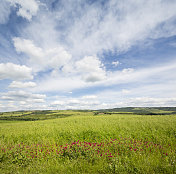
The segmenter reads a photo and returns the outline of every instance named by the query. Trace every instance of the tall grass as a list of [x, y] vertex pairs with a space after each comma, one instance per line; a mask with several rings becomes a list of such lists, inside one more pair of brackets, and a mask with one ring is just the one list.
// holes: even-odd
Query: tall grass
[[176, 115], [155, 116], [135, 115], [99, 115], [95, 116], [90, 112], [79, 112], [65, 111], [64, 114], [73, 114], [70, 117], [36, 121], [0, 121], [0, 173], [84, 173], [172, 173], [176, 172], [176, 168], [175, 164], [176, 160], [175, 150], [176, 146]]

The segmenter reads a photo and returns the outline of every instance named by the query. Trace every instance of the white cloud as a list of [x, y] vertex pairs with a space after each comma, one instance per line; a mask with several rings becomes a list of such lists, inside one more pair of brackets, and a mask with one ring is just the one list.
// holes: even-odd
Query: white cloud
[[[167, 2], [160, 0], [155, 1], [151, 0], [147, 1], [143, 0], [139, 1], [121, 0], [117, 1], [111, 0], [105, 3], [105, 8], [103, 8], [98, 1], [90, 5], [76, 1], [61, 1], [59, 5], [52, 12], [45, 9], [42, 9], [35, 20], [30, 24], [26, 26], [21, 32], [23, 36], [35, 41], [36, 44], [38, 42], [47, 49], [51, 45], [56, 47], [57, 43], [68, 49], [69, 53], [72, 54], [75, 59], [90, 55], [96, 55], [105, 51], [113, 51], [117, 48], [117, 52], [127, 50], [135, 44], [148, 38], [156, 38], [173, 35], [176, 33], [176, 29], [170, 27], [174, 22], [164, 25], [174, 18], [176, 14], [175, 10], [176, 6], [176, 2], [172, 1], [167, 1]], [[72, 16], [70, 19], [70, 13]], [[164, 27], [161, 27], [161, 23]]]
[[31, 1], [27, 0], [6, 0], [11, 3], [12, 6], [17, 7], [15, 6], [19, 5], [19, 8], [17, 12], [17, 15], [22, 17], [25, 18], [30, 21], [32, 18], [32, 17], [36, 15], [39, 8], [39, 4], [38, 1], [34, 0], [29, 0]]
[[134, 69], [130, 68], [126, 68], [121, 71], [119, 71], [109, 72], [107, 75], [107, 80], [100, 82], [99, 85], [110, 86], [114, 84], [118, 85], [119, 84], [137, 83], [135, 82], [143, 83], [141, 82], [150, 83], [156, 83], [156, 78], [158, 83], [161, 81], [175, 81], [175, 76], [174, 78], [173, 72], [175, 72], [176, 68], [176, 63], [175, 61], [165, 64], [161, 65], [156, 67], [154, 66], [143, 68]]
[[130, 99], [129, 97], [128, 101], [126, 101], [123, 103], [127, 106], [153, 106], [153, 107], [156, 106], [156, 107], [159, 106], [163, 107], [170, 106], [175, 106], [176, 100], [176, 98], [161, 98], [145, 97], [135, 97], [137, 98], [132, 98]]
[[22, 102], [37, 103], [43, 103], [45, 98], [46, 98], [46, 95], [40, 94], [35, 94], [23, 91], [19, 90], [21, 91], [9, 91], [6, 93], [1, 93], [1, 95], [0, 99], [3, 100], [11, 101]]
[[65, 77], [59, 76], [58, 74], [55, 76], [51, 76], [49, 75], [42, 78], [37, 81], [37, 86], [32, 90], [36, 91], [40, 91], [44, 92], [48, 91], [58, 91], [67, 92], [67, 93], [71, 90], [82, 88], [86, 86], [86, 83], [83, 81], [78, 77]]
[[5, 79], [19, 80], [32, 79], [33, 77], [31, 73], [32, 73], [32, 69], [24, 65], [19, 65], [11, 63], [5, 63], [7, 64], [1, 63], [0, 64], [0, 80]]
[[50, 106], [54, 108], [53, 109], [57, 108], [58, 109], [84, 109], [97, 108], [98, 105], [100, 105], [100, 102], [94, 98], [93, 99], [93, 95], [92, 94], [91, 98], [83, 98], [85, 97], [77, 98], [61, 98], [60, 100], [56, 100], [53, 102], [51, 102]]
[[52, 107], [53, 106], [57, 105], [61, 105], [61, 106], [65, 104], [65, 102], [63, 101], [53, 101], [55, 102], [51, 102]]
[[129, 94], [130, 92], [130, 90], [124, 89], [123, 88], [121, 92], [123, 93], [121, 94]]
[[88, 82], [94, 82], [99, 81], [105, 79], [106, 75], [106, 72], [103, 65], [99, 59], [95, 56], [85, 56], [84, 58], [80, 60], [75, 63], [76, 65], [76, 67], [77, 71], [81, 73], [84, 80]]
[[[94, 3], [91, 7], [87, 6], [81, 13], [81, 17], [75, 17], [73, 20], [74, 22], [69, 31], [68, 36], [68, 42], [73, 44], [73, 52], [78, 55], [91, 55], [103, 52], [105, 50], [110, 51], [108, 50], [114, 51], [114, 48], [117, 48], [117, 51], [123, 51], [128, 50], [131, 46], [136, 44], [138, 41], [142, 41], [147, 38], [157, 38], [172, 34], [173, 36], [176, 32], [176, 31], [173, 27], [171, 31], [170, 25], [165, 25], [166, 27], [160, 28], [161, 23], [163, 25], [169, 20], [175, 17], [176, 13], [175, 11], [176, 5], [176, 1], [163, 1], [159, 0], [155, 1], [151, 0], [147, 1], [143, 0], [139, 1], [122, 0], [118, 1], [111, 0], [104, 5], [107, 7], [102, 9], [100, 5], [96, 5], [99, 3]], [[66, 6], [65, 13], [68, 13], [69, 9], [68, 10]], [[72, 3], [73, 7], [73, 12], [75, 7]], [[64, 16], [63, 11], [61, 14]]]
[[116, 67], [119, 65], [119, 61], [113, 61], [112, 64], [113, 65]]
[[146, 97], [135, 97], [137, 98], [133, 97], [135, 98], [130, 98], [122, 100], [118, 102], [109, 103], [105, 103], [102, 105], [98, 106], [98, 109], [108, 108], [112, 108], [127, 107], [168, 107], [166, 106], [171, 107], [175, 107], [176, 99], [176, 98], [162, 98]]
[[71, 105], [75, 105], [80, 104], [80, 101], [77, 99], [71, 99], [67, 101], [67, 104]]
[[65, 65], [70, 61], [71, 57], [71, 56], [63, 47], [59, 46], [58, 46], [51, 48], [43, 49], [39, 47], [38, 47], [30, 40], [19, 38], [13, 38], [14, 44], [15, 47], [17, 52], [22, 52], [26, 54], [29, 58], [29, 64], [34, 68], [32, 69], [39, 71], [48, 68], [55, 68], [57, 69]]
[[[10, 79], [14, 80], [9, 87], [20, 88], [35, 87], [29, 90], [38, 93], [42, 91], [56, 91], [70, 96], [74, 96], [75, 90], [82, 89], [90, 90], [99, 89], [102, 94], [98, 93], [91, 96], [84, 94], [85, 96], [78, 98], [66, 98], [64, 101], [58, 100], [52, 103], [54, 105], [67, 106], [71, 108], [96, 108], [116, 106], [112, 103], [116, 103], [120, 106], [136, 102], [140, 103], [139, 96], [145, 101], [158, 102], [155, 98], [162, 100], [172, 96], [175, 79], [176, 64], [174, 62], [160, 66], [159, 64], [152, 67], [144, 68], [140, 68], [136, 67], [135, 69], [126, 67], [122, 70], [115, 71], [107, 70], [101, 59], [106, 51], [114, 53], [118, 56], [119, 52], [124, 52], [131, 48], [140, 42], [142, 48], [145, 41], [149, 39], [152, 43], [154, 39], [176, 35], [175, 21], [176, 13], [176, 2], [171, 0], [167, 1], [159, 0], [138, 1], [130, 0], [110, 0], [105, 2], [103, 8], [98, 0], [90, 4], [85, 2], [68, 0], [68, 1], [61, 0], [51, 11], [46, 6], [39, 9], [40, 2], [33, 0], [7, 0], [7, 3], [2, 0], [0, 8], [0, 23], [6, 23], [10, 13], [9, 9], [12, 8], [5, 5], [10, 3], [14, 8], [16, 5], [17, 14], [30, 21], [25, 23], [24, 27], [22, 24], [15, 26], [19, 35], [13, 38], [14, 46], [18, 53], [23, 53], [28, 59], [25, 66], [10, 63], [4, 64], [0, 63], [0, 79]], [[23, 92], [17, 93], [18, 97], [12, 97], [12, 92], [3, 95], [3, 100], [12, 101], [18, 101], [20, 105], [25, 105], [32, 109], [32, 102], [35, 97], [30, 93]], [[105, 56], [107, 64], [113, 66], [118, 66], [119, 62]], [[34, 82], [20, 82], [20, 80], [32, 79], [32, 71], [35, 76], [35, 82], [39, 85], [35, 86]], [[23, 55], [19, 54], [20, 62], [24, 63]], [[102, 88], [114, 88], [106, 93]], [[40, 97], [34, 101], [42, 102], [44, 100]], [[48, 1], [47, 4], [51, 4], [53, 1]], [[73, 94], [68, 94], [69, 91], [73, 91]], [[129, 97], [131, 101], [124, 100]], [[28, 99], [25, 95], [31, 96]], [[47, 105], [43, 104], [41, 108]], [[42, 73], [34, 73], [40, 71]], [[131, 85], [135, 87], [131, 89]], [[152, 87], [151, 84], [156, 85]], [[169, 84], [165, 86], [162, 84]]]
[[132, 68], [126, 68], [122, 70], [122, 73], [126, 74], [134, 72], [134, 69]]
[[[55, 7], [56, 10], [51, 12], [45, 9], [41, 10], [37, 17], [33, 20], [31, 24], [26, 26], [21, 32], [21, 37], [24, 37], [34, 41], [34, 43], [44, 50], [47, 50], [51, 48], [57, 48], [58, 43], [62, 47], [70, 54], [71, 54], [74, 61], [86, 56], [93, 55], [97, 55], [106, 51], [112, 51], [117, 50], [117, 53], [127, 50], [140, 41], [150, 38], [157, 38], [166, 36], [171, 33], [172, 36], [176, 33], [176, 29], [170, 29], [169, 25], [163, 28], [162, 26], [170, 20], [176, 15], [175, 9], [176, 7], [176, 3], [172, 1], [167, 2], [159, 0], [155, 1], [155, 2], [151, 0], [147, 1], [144, 0], [138, 1], [123, 0], [117, 1], [110, 0], [105, 3], [105, 9], [101, 7], [100, 3], [96, 2], [91, 5], [84, 3], [84, 9], [81, 5], [80, 1], [65, 1], [59, 2], [62, 8], [59, 5]], [[67, 14], [72, 14], [72, 18]], [[60, 10], [57, 10], [58, 6]]]
[[21, 52], [25, 53], [31, 57], [31, 58], [36, 60], [38, 63], [37, 59], [38, 59], [40, 63], [42, 61], [42, 57], [44, 56], [42, 49], [34, 45], [33, 41], [29, 40], [16, 37], [13, 38], [14, 44], [16, 51], [20, 53]]
[[67, 64], [67, 62], [68, 64], [72, 56], [62, 47], [61, 46], [57, 46], [57, 47], [49, 49], [46, 51], [46, 55], [44, 56], [46, 56], [48, 60], [48, 64], [53, 68], [59, 68]]
[[81, 97], [84, 99], [96, 99], [98, 97], [95, 95], [86, 95]]
[[[78, 61], [74, 62], [69, 62], [66, 58], [65, 61], [68, 62], [68, 65], [64, 65], [64, 61], [63, 63], [61, 63], [63, 67], [60, 71], [56, 69], [49, 74], [42, 77], [42, 79], [40, 78], [38, 82], [38, 86], [33, 90], [50, 91], [61, 91], [68, 92], [71, 90], [84, 87], [87, 86], [86, 82], [96, 82], [104, 80], [106, 77], [106, 72], [103, 65], [99, 59], [95, 56], [87, 56], [82, 59]], [[69, 65], [69, 64], [72, 65], [71, 68], [67, 68], [70, 70], [66, 71], [63, 69]], [[69, 60], [69, 56], [64, 56], [66, 57], [64, 58], [68, 57]], [[58, 65], [57, 63], [54, 65]], [[48, 61], [44, 62], [47, 63], [47, 62]], [[59, 62], [59, 57], [58, 60]]]
[[[172, 81], [165, 83], [161, 81], [159, 84], [159, 82], [151, 84], [141, 83], [138, 84], [138, 83], [133, 86], [134, 85], [128, 85], [128, 89], [118, 89], [118, 85], [116, 88], [109, 90], [111, 89], [105, 89], [98, 92], [96, 94], [98, 98], [101, 102], [112, 103], [123, 102], [124, 104], [124, 101], [128, 103], [129, 100], [127, 99], [142, 98], [160, 98], [158, 99], [165, 98], [176, 98], [176, 92], [175, 94], [176, 85], [176, 81]], [[140, 105], [140, 101], [138, 104]], [[122, 85], [125, 86], [126, 88], [126, 85]], [[151, 105], [152, 107], [152, 102]]]
[[[16, 50], [25, 53], [29, 58], [32, 67], [36, 71], [40, 71], [46, 68], [62, 69], [62, 71], [53, 71], [53, 74], [62, 74], [63, 76], [71, 74], [71, 79], [77, 79], [81, 77], [85, 82], [97, 82], [105, 80], [107, 77], [107, 73], [101, 61], [95, 56], [86, 56], [89, 55], [97, 55], [97, 53], [101, 53], [107, 50], [113, 51], [117, 47], [117, 52], [126, 50], [139, 41], [142, 41], [147, 38], [156, 37], [155, 30], [162, 23], [164, 23], [171, 19], [175, 14], [175, 9], [176, 3], [172, 2], [165, 3], [165, 2], [159, 0], [155, 2], [151, 1], [148, 2], [144, 1], [133, 1], [133, 3], [128, 0], [124, 1], [109, 1], [105, 3], [106, 11], [103, 11], [99, 3], [93, 3], [90, 7], [87, 3], [82, 10], [79, 2], [71, 2], [64, 1], [60, 4], [64, 7], [59, 10], [50, 12], [46, 10], [40, 12], [35, 20], [21, 31], [23, 37], [29, 38], [25, 40], [21, 38], [14, 38], [14, 43]], [[159, 30], [158, 38], [163, 34], [167, 34], [166, 29]], [[126, 72], [131, 70], [125, 68], [123, 72], [127, 74], [125, 78], [130, 78], [128, 73]], [[72, 14], [73, 16], [71, 21], [67, 14]], [[64, 81], [70, 81], [68, 80], [63, 80], [65, 77], [58, 77]], [[113, 65], [117, 65], [117, 61], [114, 61]], [[112, 79], [109, 72], [108, 78]], [[129, 3], [129, 7], [125, 5]], [[169, 11], [165, 9], [170, 9]]]
[[5, 1], [7, 0], [1, 0], [0, 5], [0, 24], [4, 24], [7, 23], [8, 19], [9, 19], [10, 11], [10, 7], [8, 2]]
[[11, 111], [26, 110], [41, 110], [52, 109], [50, 108], [45, 104], [41, 103], [36, 103], [35, 101], [35, 105], [33, 102], [29, 102], [21, 101], [13, 103], [10, 101], [11, 102], [7, 101], [6, 104], [3, 100], [3, 105], [0, 105], [0, 113], [1, 111], [4, 112]]
[[37, 86], [36, 85], [36, 83], [32, 82], [23, 82], [17, 81], [13, 81], [9, 86], [9, 88], [29, 88]]
[[[142, 84], [144, 83], [149, 84], [154, 83], [159, 84], [164, 82], [165, 85], [166, 81], [170, 86], [170, 82], [175, 82], [175, 78], [174, 73], [176, 69], [176, 62], [170, 62], [167, 64], [161, 65], [157, 67], [151, 66], [153, 67], [141, 68], [135, 70], [131, 68], [126, 68], [120, 71], [120, 70], [112, 72], [106, 72], [106, 77], [100, 81], [96, 81], [96, 83], [88, 83], [83, 79], [82, 81], [81, 78], [82, 77], [85, 77], [85, 73], [80, 73], [81, 77], [80, 76], [75, 73], [70, 74], [66, 76], [62, 74], [61, 75], [57, 74], [53, 77], [49, 75], [44, 77], [45, 78], [40, 79], [37, 84], [39, 84], [34, 89], [34, 91], [49, 91], [58, 91], [67, 92], [72, 91], [78, 89], [82, 89], [92, 87], [96, 87], [96, 88], [100, 87], [102, 88], [106, 87], [122, 85], [133, 85], [137, 83]], [[92, 74], [87, 71], [84, 71], [89, 74], [87, 75]], [[75, 67], [75, 71], [78, 72], [78, 71]], [[84, 69], [83, 67], [82, 72]]]

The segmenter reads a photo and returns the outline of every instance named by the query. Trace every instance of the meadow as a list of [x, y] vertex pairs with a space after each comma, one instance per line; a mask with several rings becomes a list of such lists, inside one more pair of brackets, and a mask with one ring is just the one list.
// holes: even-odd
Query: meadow
[[98, 114], [93, 111], [22, 111], [18, 112], [13, 112], [1, 113], [0, 118], [0, 174], [13, 173], [61, 173], [98, 173], [102, 174], [113, 173], [160, 173], [176, 173], [176, 114], [169, 115], [169, 112], [164, 115], [144, 115], [125, 113], [118, 114], [118, 113], [109, 114], [99, 113]]

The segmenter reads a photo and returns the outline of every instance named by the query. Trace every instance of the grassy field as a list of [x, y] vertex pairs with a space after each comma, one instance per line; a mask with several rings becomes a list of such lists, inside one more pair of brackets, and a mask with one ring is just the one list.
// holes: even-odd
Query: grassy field
[[30, 174], [39, 173], [95, 173], [155, 173], [176, 173], [176, 115], [154, 115], [114, 114], [110, 115], [102, 114], [95, 115], [94, 112], [66, 111], [20, 111], [22, 112], [4, 113], [0, 115], [0, 173], [32, 173]]

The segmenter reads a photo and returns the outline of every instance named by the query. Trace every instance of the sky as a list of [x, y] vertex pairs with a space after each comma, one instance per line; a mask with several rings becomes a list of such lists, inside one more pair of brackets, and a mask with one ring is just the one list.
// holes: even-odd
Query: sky
[[56, 109], [99, 109], [123, 107], [149, 107], [176, 106], [176, 0], [68, 0], [0, 0], [0, 111], [31, 110]]

